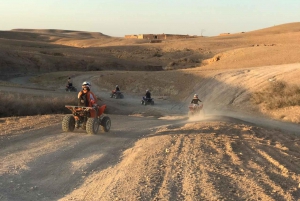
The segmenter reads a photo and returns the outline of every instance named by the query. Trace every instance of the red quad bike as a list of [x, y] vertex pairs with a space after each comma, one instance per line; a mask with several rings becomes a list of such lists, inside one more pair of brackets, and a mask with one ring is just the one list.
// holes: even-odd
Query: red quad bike
[[66, 105], [65, 107], [69, 109], [72, 113], [72, 114], [65, 115], [62, 121], [62, 130], [65, 132], [72, 132], [75, 128], [79, 128], [81, 127], [84, 131], [85, 129], [88, 134], [97, 134], [99, 129], [99, 126], [101, 126], [102, 131], [107, 132], [110, 130], [111, 125], [111, 121], [109, 117], [104, 115], [104, 110], [106, 109], [106, 105], [102, 105], [101, 107], [96, 108], [92, 107], [76, 106]]
[[190, 104], [189, 106], [189, 110], [188, 115], [191, 116], [198, 115], [200, 114], [202, 109], [203, 109], [203, 104], [198, 104], [200, 105], [196, 104]]

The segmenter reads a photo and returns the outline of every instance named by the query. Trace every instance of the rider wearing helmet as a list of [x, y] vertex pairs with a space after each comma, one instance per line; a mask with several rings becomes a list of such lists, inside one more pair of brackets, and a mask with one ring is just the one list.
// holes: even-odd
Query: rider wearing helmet
[[146, 99], [151, 99], [151, 94], [149, 90], [147, 88], [145, 96]]
[[195, 104], [199, 105], [199, 102], [203, 102], [198, 98], [198, 95], [196, 94], [194, 94], [194, 96], [191, 102], [191, 104]]
[[91, 86], [90, 82], [84, 81], [82, 84], [82, 89], [78, 94], [79, 104], [83, 106], [90, 107], [97, 106], [97, 98], [94, 93], [90, 91]]
[[71, 77], [68, 77], [67, 85], [68, 87], [72, 87], [72, 82]]
[[116, 85], [115, 90], [115, 92], [120, 91], [120, 89], [118, 85]]
[[[78, 94], [78, 105], [81, 106], [88, 107], [92, 107], [95, 109], [93, 110], [89, 110], [91, 119], [92, 118], [94, 118], [98, 115], [95, 114], [99, 113], [101, 107], [97, 105], [97, 99], [96, 95], [92, 92], [89, 90], [91, 90], [91, 86], [90, 82], [84, 81], [82, 84], [82, 89]], [[79, 125], [79, 119], [76, 115], [75, 117], [75, 121], [76, 119], [75, 126], [78, 127]]]

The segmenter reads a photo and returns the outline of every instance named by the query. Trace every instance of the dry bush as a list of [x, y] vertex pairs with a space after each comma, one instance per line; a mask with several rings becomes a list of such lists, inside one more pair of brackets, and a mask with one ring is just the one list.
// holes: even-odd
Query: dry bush
[[257, 104], [265, 104], [266, 108], [269, 109], [275, 109], [287, 107], [292, 106], [300, 105], [300, 87], [296, 85], [289, 85], [285, 82], [281, 81], [271, 82], [270, 84], [267, 88], [260, 92], [257, 92], [252, 95], [252, 101]]
[[51, 114], [58, 113], [65, 113], [69, 111], [65, 107], [65, 105], [73, 105], [78, 103], [76, 97], [65, 96], [63, 97], [56, 97], [38, 96], [21, 94], [17, 93], [5, 92], [0, 92], [0, 99], [1, 103], [0, 108], [0, 117], [20, 116], [35, 115]]
[[45, 54], [55, 56], [66, 56], [62, 53], [58, 52], [52, 52], [44, 51], [40, 51], [41, 54]]

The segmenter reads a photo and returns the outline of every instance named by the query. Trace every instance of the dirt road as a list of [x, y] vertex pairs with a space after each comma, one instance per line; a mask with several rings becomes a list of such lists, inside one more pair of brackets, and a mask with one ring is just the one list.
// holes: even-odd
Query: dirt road
[[[109, 115], [112, 120], [112, 130], [108, 133], [92, 136], [81, 130], [70, 133], [63, 133], [61, 129], [61, 121], [62, 115], [48, 115], [44, 116], [7, 118], [0, 120], [1, 129], [0, 152], [0, 200], [112, 200], [294, 200], [300, 200], [300, 139], [297, 125], [293, 124], [295, 130], [286, 131], [283, 126], [281, 131], [271, 123], [267, 125], [257, 118], [243, 119], [241, 115], [235, 116], [229, 113], [223, 115], [208, 113], [204, 116], [187, 119], [185, 107], [172, 107], [177, 104], [158, 99], [154, 107], [140, 105], [137, 97], [126, 97], [122, 100], [115, 100], [104, 97], [107, 92], [98, 88], [104, 101], [113, 108]], [[83, 81], [86, 77], [77, 77], [78, 81]], [[288, 128], [292, 128], [287, 124], [281, 123]], [[116, 115], [119, 111], [123, 115]]]

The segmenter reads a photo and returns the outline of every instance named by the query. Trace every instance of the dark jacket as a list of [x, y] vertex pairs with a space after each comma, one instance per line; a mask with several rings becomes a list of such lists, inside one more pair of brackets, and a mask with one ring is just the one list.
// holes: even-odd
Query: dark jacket
[[72, 85], [72, 80], [70, 79], [68, 79], [68, 84], [67, 84], [70, 88]]
[[145, 96], [147, 99], [151, 99], [151, 94], [148, 90], [148, 92], [146, 92]]
[[199, 104], [199, 102], [203, 102], [198, 98], [193, 98], [191, 102], [193, 104]]

